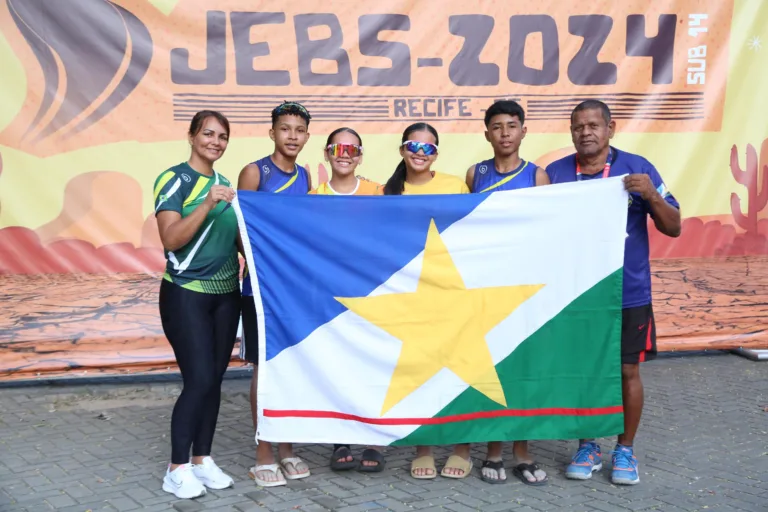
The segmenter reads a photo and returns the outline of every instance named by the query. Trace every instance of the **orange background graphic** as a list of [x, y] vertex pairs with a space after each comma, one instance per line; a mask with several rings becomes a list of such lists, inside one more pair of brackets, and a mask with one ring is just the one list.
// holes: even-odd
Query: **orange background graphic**
[[[323, 14], [310, 2], [295, 2], [230, 0], [216, 4], [183, 0], [166, 16], [148, 1], [115, 2], [137, 17], [145, 30], [131, 30], [126, 15], [121, 20], [128, 27], [123, 56], [107, 50], [109, 42], [101, 38], [97, 56], [112, 60], [113, 78], [94, 74], [106, 87], [54, 137], [37, 138], [55, 112], [56, 103], [68, 94], [69, 75], [63, 59], [49, 59], [62, 76], [55, 86], [42, 69], [26, 66], [30, 96], [14, 121], [0, 136], [0, 143], [42, 154], [126, 140], [145, 142], [177, 139], [185, 121], [203, 107], [219, 110], [243, 124], [237, 132], [244, 136], [260, 136], [272, 105], [285, 97], [301, 98], [315, 115], [320, 131], [330, 131], [340, 121], [355, 120], [360, 132], [400, 131], [403, 123], [425, 115], [424, 99], [434, 100], [425, 107], [440, 130], [462, 133], [475, 130], [483, 108], [495, 98], [518, 98], [528, 113], [531, 129], [540, 132], [566, 131], [569, 107], [581, 97], [604, 96], [613, 99], [616, 118], [629, 120], [625, 130], [655, 131], [719, 131], [729, 63], [721, 52], [727, 51], [732, 11], [731, 1], [706, 0], [598, 2], [599, 9], [585, 11], [562, 2], [533, 3], [490, 1], [471, 3], [455, 0], [396, 2], [376, 10], [364, 2], [336, 1], [324, 3]], [[151, 55], [151, 62], [133, 91], [109, 113], [109, 130], [88, 130], [80, 137], [66, 133], [104, 103], [128, 75], [127, 69]], [[721, 54], [710, 61], [705, 83], [688, 84], [689, 49], [704, 44]], [[16, 24], [35, 27], [35, 16], [43, 16], [22, 2], [9, 0], [4, 21], [28, 14], [33, 18]], [[10, 36], [11, 47], [22, 62], [34, 63], [37, 58], [26, 39]], [[708, 31], [695, 36], [688, 35], [688, 14], [708, 14]], [[55, 87], [53, 106], [37, 123], [31, 123], [39, 114], [46, 87]], [[596, 80], [601, 85], [586, 85], [571, 81], [590, 82], [588, 75], [612, 75], [605, 67], [613, 68], [613, 79]], [[347, 105], [324, 106], [328, 97], [345, 97]], [[530, 72], [508, 64], [515, 57], [528, 68], [552, 73]], [[543, 28], [523, 39], [517, 34], [532, 25]], [[88, 0], [78, 8], [83, 9], [106, 3], [102, 0]], [[254, 69], [281, 76], [254, 78]], [[316, 43], [300, 51], [299, 38]], [[668, 45], [653, 36], [672, 35]], [[440, 66], [426, 65], [426, 60], [442, 59]], [[251, 84], [271, 81], [281, 84], [269, 87]], [[402, 106], [405, 116], [397, 117], [396, 103]], [[381, 40], [395, 48], [372, 46]], [[658, 66], [660, 75], [654, 83], [654, 68]], [[594, 44], [600, 53], [585, 49]], [[56, 7], [45, 14], [56, 17]], [[373, 54], [389, 51], [388, 57]], [[451, 112], [440, 117], [437, 110]], [[596, 69], [579, 69], [594, 64]]]
[[189, 158], [185, 131], [194, 112], [205, 108], [221, 110], [232, 122], [231, 143], [216, 168], [233, 182], [244, 165], [270, 153], [269, 112], [283, 100], [301, 101], [313, 115], [310, 140], [299, 157], [317, 184], [329, 179], [321, 150], [327, 133], [339, 126], [352, 126], [365, 138], [366, 158], [360, 173], [381, 183], [395, 170], [400, 132], [414, 121], [430, 121], [442, 134], [438, 170], [462, 176], [469, 165], [491, 156], [482, 121], [485, 109], [497, 98], [519, 100], [528, 117], [522, 156], [542, 166], [573, 151], [568, 130], [569, 112], [581, 100], [597, 97], [610, 105], [618, 125], [614, 146], [646, 156], [659, 170], [683, 209], [683, 235], [671, 240], [650, 227], [654, 296], [661, 350], [750, 347], [768, 348], [765, 322], [768, 300], [768, 126], [760, 112], [768, 112], [768, 68], [768, 6], [758, 0], [597, 1], [585, 6], [560, 2], [409, 0], [377, 4], [338, 0], [323, 3], [229, 0], [213, 3], [196, 0], [84, 0], [73, 4], [40, 0], [0, 0], [0, 238], [0, 279], [4, 304], [0, 316], [0, 380], [172, 371], [173, 355], [161, 329], [156, 300], [164, 259], [152, 209], [152, 182], [161, 171]]

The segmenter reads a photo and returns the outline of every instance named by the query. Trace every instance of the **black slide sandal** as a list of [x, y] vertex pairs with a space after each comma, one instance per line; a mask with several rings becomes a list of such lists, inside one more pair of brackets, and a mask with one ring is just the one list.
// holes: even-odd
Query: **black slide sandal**
[[513, 468], [513, 474], [521, 480], [524, 484], [534, 486], [542, 486], [548, 484], [548, 477], [545, 477], [544, 480], [531, 482], [527, 479], [523, 473], [524, 471], [528, 471], [535, 479], [535, 471], [542, 469], [535, 463], [529, 464], [521, 463]]
[[505, 476], [502, 480], [502, 478], [495, 479], [487, 477], [482, 473], [482, 469], [485, 468], [493, 469], [500, 475], [501, 470], [504, 470], [504, 465], [503, 461], [493, 461], [485, 460], [482, 465], [481, 470], [481, 479], [486, 482], [490, 484], [499, 484], [506, 483], [506, 470], [505, 472]]
[[353, 469], [357, 466], [357, 462], [353, 460], [351, 461], [340, 462], [339, 459], [342, 459], [352, 455], [349, 445], [336, 445], [330, 459], [330, 466], [333, 471], [341, 471]]
[[[385, 463], [384, 456], [377, 450], [371, 448], [367, 448], [362, 453], [361, 460], [357, 471], [364, 472], [369, 472], [371, 473], [380, 472], [384, 469]], [[363, 461], [376, 462], [377, 464], [373, 466], [367, 466], [363, 464]]]

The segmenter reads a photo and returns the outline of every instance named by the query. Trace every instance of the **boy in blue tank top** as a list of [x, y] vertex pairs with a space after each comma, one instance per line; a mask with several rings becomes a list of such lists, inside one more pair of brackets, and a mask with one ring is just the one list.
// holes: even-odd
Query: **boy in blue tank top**
[[[485, 137], [493, 149], [494, 157], [471, 166], [466, 172], [466, 183], [472, 193], [490, 193], [494, 191], [520, 189], [549, 184], [550, 180], [544, 169], [531, 162], [522, 160], [519, 155], [520, 146], [528, 130], [524, 125], [525, 117], [523, 108], [516, 101], [502, 100], [494, 103], [486, 110], [484, 120], [486, 128]], [[547, 475], [532, 459], [528, 452], [528, 441], [521, 440], [513, 442], [513, 452], [516, 462], [512, 473], [524, 483], [530, 485], [546, 485]], [[507, 479], [502, 456], [503, 442], [488, 442], [487, 455], [481, 469], [481, 478], [488, 483], [502, 483]], [[456, 446], [455, 450], [457, 454], [469, 456], [469, 444]]]
[[522, 160], [519, 155], [520, 146], [527, 132], [524, 122], [525, 118], [524, 111], [517, 102], [508, 100], [494, 102], [486, 111], [484, 121], [486, 126], [485, 137], [494, 150], [494, 157], [471, 166], [466, 172], [466, 184], [473, 193], [481, 193], [525, 188], [549, 184], [549, 179], [545, 171], [533, 162]]
[[[624, 413], [624, 432], [619, 436], [612, 458], [612, 483], [631, 485], [639, 483], [638, 463], [633, 451], [633, 441], [640, 422], [644, 399], [639, 364], [656, 357], [656, 331], [652, 306], [647, 219], [649, 214], [659, 232], [671, 237], [679, 237], [681, 230], [681, 218], [678, 202], [667, 189], [659, 173], [651, 163], [643, 157], [613, 148], [609, 144], [616, 128], [608, 106], [598, 100], [587, 100], [576, 107], [571, 114], [571, 133], [576, 153], [549, 164], [546, 170], [553, 184], [598, 179], [611, 176], [624, 176], [625, 187], [630, 194], [629, 198], [623, 274], [623, 300], [621, 346], [622, 386]], [[566, 471], [566, 478], [585, 480], [591, 478], [593, 472], [602, 469], [602, 456], [600, 446], [592, 439], [581, 439], [578, 449]]]
[[[238, 181], [238, 190], [245, 190], [286, 194], [306, 194], [312, 189], [311, 178], [306, 169], [295, 162], [309, 138], [308, 126], [311, 117], [305, 107], [295, 102], [284, 102], [271, 112], [272, 125], [268, 135], [274, 142], [274, 150], [272, 154], [248, 164], [241, 170]], [[286, 485], [286, 478], [291, 480], [304, 478], [310, 475], [309, 469], [305, 462], [294, 456], [291, 443], [279, 443], [278, 448], [279, 464], [275, 462], [271, 443], [257, 440], [256, 465], [250, 469], [249, 476], [263, 487]], [[244, 274], [242, 296], [242, 337], [240, 357], [254, 365], [250, 397], [254, 429], [257, 423], [258, 335], [255, 305], [250, 277], [246, 267]]]

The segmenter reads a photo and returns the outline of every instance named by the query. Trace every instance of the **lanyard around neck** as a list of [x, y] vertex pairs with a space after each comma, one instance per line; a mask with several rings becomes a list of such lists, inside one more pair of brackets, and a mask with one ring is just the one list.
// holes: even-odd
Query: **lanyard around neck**
[[[612, 151], [609, 147], [609, 152], [607, 156], [606, 162], [602, 174], [602, 178], [607, 178], [610, 172], [612, 155]], [[578, 157], [577, 156], [576, 167], [576, 181], [582, 181], [582, 173], [580, 165], [578, 161]]]

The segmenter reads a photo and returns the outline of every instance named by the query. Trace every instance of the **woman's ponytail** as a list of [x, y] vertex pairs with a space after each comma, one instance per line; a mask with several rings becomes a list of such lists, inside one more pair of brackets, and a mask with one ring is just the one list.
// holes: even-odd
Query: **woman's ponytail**
[[404, 158], [398, 165], [392, 175], [386, 183], [384, 189], [384, 195], [401, 195], [403, 191], [406, 178], [406, 167]]

